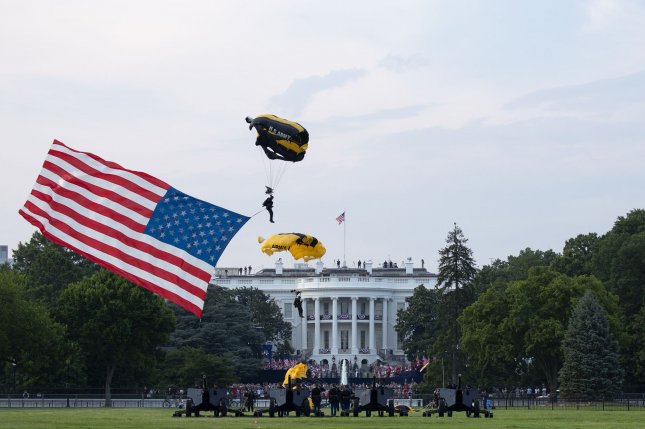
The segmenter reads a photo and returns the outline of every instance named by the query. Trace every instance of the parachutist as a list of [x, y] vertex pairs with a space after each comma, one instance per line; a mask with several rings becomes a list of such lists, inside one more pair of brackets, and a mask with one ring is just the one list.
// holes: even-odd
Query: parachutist
[[265, 207], [268, 212], [270, 216], [270, 222], [274, 224], [273, 215], [273, 209], [272, 211], [273, 205], [273, 200], [274, 196], [272, 194], [261, 204]]
[[301, 293], [302, 292], [298, 291], [297, 290], [293, 305], [297, 308], [299, 313], [299, 317], [301, 318], [305, 317], [303, 315], [302, 300], [300, 295]]

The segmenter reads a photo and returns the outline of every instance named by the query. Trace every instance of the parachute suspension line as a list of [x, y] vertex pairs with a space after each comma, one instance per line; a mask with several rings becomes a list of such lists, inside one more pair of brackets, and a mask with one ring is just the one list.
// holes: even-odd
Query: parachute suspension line
[[292, 162], [286, 161], [283, 161], [279, 162], [280, 165], [276, 167], [275, 172], [273, 177], [273, 181], [275, 186], [274, 189], [278, 186], [287, 170], [288, 170], [291, 164], [293, 164]]
[[261, 213], [265, 210], [263, 209], [261, 210], [260, 210], [251, 216], [249, 217], [252, 218]]
[[260, 151], [257, 151], [261, 159], [261, 161], [263, 165], [265, 173], [265, 181], [269, 187], [273, 187], [271, 181], [271, 164], [269, 159], [267, 158], [262, 150], [258, 150]]

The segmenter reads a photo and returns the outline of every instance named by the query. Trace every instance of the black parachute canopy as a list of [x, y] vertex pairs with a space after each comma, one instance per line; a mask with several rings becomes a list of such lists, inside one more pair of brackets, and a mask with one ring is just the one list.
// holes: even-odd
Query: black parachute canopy
[[255, 144], [263, 149], [266, 155], [269, 159], [273, 159], [294, 162], [300, 161], [304, 158], [308, 145], [309, 136], [307, 130], [298, 123], [281, 118], [271, 114], [264, 114], [253, 118], [247, 117], [246, 120], [249, 124], [249, 129], [255, 128], [258, 134]]

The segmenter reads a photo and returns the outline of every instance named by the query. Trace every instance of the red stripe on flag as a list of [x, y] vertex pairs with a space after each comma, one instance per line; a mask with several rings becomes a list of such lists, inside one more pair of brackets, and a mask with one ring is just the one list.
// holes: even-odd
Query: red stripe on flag
[[[110, 219], [127, 227], [137, 232], [142, 233], [145, 231], [146, 225], [141, 224], [122, 214], [106, 206], [95, 203], [84, 196], [74, 191], [57, 186], [57, 184], [44, 176], [39, 176], [37, 183], [50, 188], [57, 194], [63, 197], [71, 200], [91, 211], [98, 213], [110, 218]], [[38, 197], [48, 202], [47, 198], [52, 199], [48, 194], [46, 197]], [[34, 192], [39, 192], [35, 190], [31, 193], [35, 195]]]
[[135, 171], [126, 169], [114, 162], [104, 160], [98, 156], [91, 153], [75, 150], [67, 146], [58, 140], [54, 140], [53, 144], [62, 146], [73, 152], [83, 154], [106, 166], [107, 167], [128, 172], [138, 176], [156, 186], [165, 189], [169, 189], [170, 185], [163, 181], [155, 177], [143, 172]]
[[150, 201], [156, 204], [161, 199], [163, 195], [159, 195], [144, 188], [126, 179], [114, 174], [105, 173], [95, 169], [78, 159], [60, 151], [50, 150], [49, 155], [57, 157], [82, 171], [90, 176], [110, 182], [129, 190]]
[[46, 230], [43, 224], [22, 210], [18, 210], [20, 214], [33, 225], [40, 229], [42, 234], [51, 241], [69, 249], [91, 261], [107, 269], [116, 273], [130, 281], [154, 293], [179, 305], [197, 316], [201, 319], [202, 313], [202, 308], [191, 302], [177, 295], [146, 280], [142, 279], [127, 272], [118, 267], [108, 263], [60, 239]]
[[[183, 259], [167, 252], [162, 251], [147, 243], [136, 239], [110, 226], [87, 217], [60, 203], [53, 201], [52, 197], [36, 190], [32, 190], [32, 195], [45, 202], [51, 207], [52, 211], [60, 213], [74, 220], [80, 224], [99, 233], [110, 237], [119, 241], [129, 248], [136, 249], [152, 257], [165, 262], [180, 269], [185, 272], [205, 282], [209, 282], [211, 278], [210, 274], [189, 263]], [[34, 213], [47, 218], [56, 227], [60, 221], [52, 218], [49, 213], [44, 211], [29, 201], [24, 206]], [[167, 280], [181, 285], [184, 280], [178, 279], [173, 273], [168, 273], [169, 278], [163, 275], [157, 275]], [[181, 286], [192, 293], [192, 285], [188, 282], [186, 287]], [[75, 238], [80, 239], [72, 234], [67, 233]]]
[[[25, 208], [37, 215], [49, 220], [50, 225], [87, 246], [122, 261], [126, 264], [132, 266], [148, 273], [154, 276], [170, 282], [203, 300], [206, 294], [205, 291], [171, 273], [168, 272], [141, 259], [137, 258], [109, 245], [97, 240], [82, 233], [55, 218], [54, 218], [29, 201], [25, 204]], [[130, 273], [130, 276], [134, 277], [143, 282], [148, 282], [147, 280]], [[93, 260], [102, 260], [96, 256], [92, 256]], [[210, 275], [205, 274], [210, 280]], [[80, 220], [80, 216], [79, 218], [74, 220]]]

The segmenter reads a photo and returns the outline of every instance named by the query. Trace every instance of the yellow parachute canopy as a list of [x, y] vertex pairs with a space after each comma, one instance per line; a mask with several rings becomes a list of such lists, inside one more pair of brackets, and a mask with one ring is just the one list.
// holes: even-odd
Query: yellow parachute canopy
[[288, 386], [289, 382], [289, 376], [292, 382], [298, 379], [302, 379], [307, 377], [307, 365], [304, 363], [299, 363], [289, 369], [286, 374], [283, 383], [284, 387]]
[[288, 250], [296, 260], [301, 258], [305, 261], [320, 258], [327, 252], [325, 248], [314, 236], [298, 233], [280, 233], [272, 236], [265, 240], [261, 237], [258, 237], [258, 242], [262, 243], [261, 248], [262, 252], [270, 256], [275, 252], [285, 251]]

